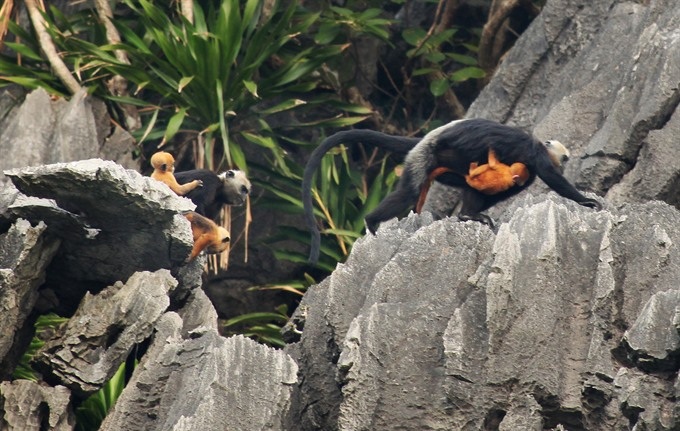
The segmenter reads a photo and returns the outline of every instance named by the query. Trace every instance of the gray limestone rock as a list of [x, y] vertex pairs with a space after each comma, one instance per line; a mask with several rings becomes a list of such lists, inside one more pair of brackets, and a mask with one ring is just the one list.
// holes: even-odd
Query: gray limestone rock
[[[7, 365], [6, 360], [16, 360], [16, 354], [6, 357], [16, 340], [17, 334], [21, 329], [35, 305], [38, 298], [38, 290], [44, 281], [46, 276], [45, 271], [56, 252], [60, 243], [59, 239], [44, 235], [46, 228], [45, 224], [41, 222], [33, 228], [27, 220], [20, 219], [5, 233], [0, 235], [0, 328], [4, 328], [0, 333], [0, 366], [5, 370]], [[3, 371], [3, 378], [6, 371]]]
[[288, 355], [241, 336], [236, 336], [226, 339], [218, 335], [216, 330], [207, 326], [196, 328], [185, 338], [181, 335], [185, 326], [178, 314], [170, 312], [163, 316], [156, 327], [157, 331], [147, 352], [137, 367], [130, 382], [100, 429], [105, 430], [205, 430], [230, 429], [246, 431], [253, 430], [285, 430], [280, 421], [290, 404], [290, 393], [297, 380], [297, 366]]
[[146, 272], [136, 272], [124, 283], [118, 282], [95, 295], [86, 294], [76, 312], [69, 320], [66, 325], [37, 352], [34, 358], [34, 364], [45, 380], [68, 387], [77, 395], [83, 397], [101, 388], [115, 373], [130, 353], [133, 347], [150, 337], [157, 321], [170, 305], [169, 293], [177, 286], [177, 282], [170, 274], [169, 270], [160, 270], [154, 273]]
[[26, 94], [14, 88], [0, 90], [0, 137], [0, 153], [12, 156], [0, 158], [0, 180], [2, 171], [18, 167], [74, 161], [99, 157], [112, 158], [128, 168], [137, 168], [137, 163], [133, 161], [131, 156], [135, 140], [126, 132], [116, 126], [112, 128], [104, 103], [86, 94], [85, 90], [75, 95], [68, 101], [61, 98], [53, 98], [41, 88]]
[[[488, 227], [451, 218], [425, 225], [402, 236], [399, 226], [420, 225], [422, 217], [414, 215], [396, 224], [391, 223], [356, 245], [348, 261], [320, 284], [311, 288], [300, 306], [304, 313], [304, 329], [300, 341], [285, 348], [300, 364], [301, 382], [293, 399], [288, 425], [297, 429], [381, 430], [400, 429], [624, 429], [629, 423], [666, 424], [659, 429], [680, 425], [680, 418], [671, 415], [674, 388], [662, 374], [676, 375], [680, 366], [675, 355], [635, 369], [636, 379], [624, 381], [622, 375], [630, 364], [620, 348], [627, 327], [638, 352], [658, 350], [658, 342], [675, 349], [674, 296], [680, 276], [680, 253], [675, 246], [680, 235], [673, 227], [680, 223], [680, 212], [662, 203], [626, 206], [620, 211], [593, 211], [551, 194], [517, 201], [509, 217], [494, 234]], [[664, 393], [664, 403], [635, 401], [635, 386], [643, 381]], [[650, 300], [664, 306], [644, 306]], [[658, 328], [646, 334], [640, 328]]]
[[62, 386], [51, 387], [42, 385], [28, 380], [16, 380], [11, 382], [7, 381], [0, 383], [0, 429], [10, 431], [39, 431], [47, 429], [54, 431], [70, 431], [74, 429], [75, 420], [70, 401], [71, 395], [68, 389]]
[[669, 371], [675, 371], [680, 363], [680, 335], [674, 322], [680, 310], [680, 288], [667, 291], [655, 293], [649, 299], [633, 324], [625, 333], [623, 339], [625, 346], [629, 351], [629, 357], [640, 369], [662, 370], [667, 367]]
[[[92, 159], [80, 161], [11, 170], [5, 172], [19, 190], [28, 197], [17, 197], [8, 208], [9, 213], [46, 223], [51, 234], [62, 239], [62, 245], [54, 261], [59, 270], [51, 272], [50, 285], [65, 285], [81, 292], [86, 288], [98, 290], [119, 280], [128, 279], [135, 271], [152, 271], [179, 266], [187, 257], [193, 244], [188, 221], [179, 213], [195, 208], [191, 201], [177, 196], [164, 184], [108, 161]], [[67, 288], [63, 296], [70, 293]]]

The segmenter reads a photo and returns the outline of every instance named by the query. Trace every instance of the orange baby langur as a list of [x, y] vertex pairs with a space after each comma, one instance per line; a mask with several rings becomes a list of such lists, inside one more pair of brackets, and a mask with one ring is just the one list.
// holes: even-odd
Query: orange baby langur
[[[490, 195], [496, 194], [504, 191], [516, 185], [523, 186], [529, 178], [529, 172], [525, 165], [521, 163], [514, 163], [509, 166], [498, 161], [494, 151], [489, 149], [488, 163], [481, 165], [475, 162], [471, 163], [469, 173], [465, 177], [467, 184], [471, 187], [485, 194]], [[449, 173], [454, 171], [445, 167], [436, 167], [428, 176], [427, 180], [421, 186], [421, 192], [415, 209], [416, 213], [420, 213], [425, 203], [426, 198], [433, 181], [442, 174]]]
[[516, 185], [523, 186], [529, 178], [529, 172], [524, 164], [520, 163], [514, 163], [509, 166], [498, 161], [495, 152], [489, 149], [488, 164], [479, 165], [475, 162], [470, 164], [469, 174], [465, 176], [466, 182], [473, 188], [485, 194], [490, 195], [500, 193]]
[[223, 227], [218, 225], [211, 220], [193, 211], [183, 215], [190, 221], [194, 245], [191, 254], [187, 260], [191, 262], [200, 252], [204, 250], [209, 254], [217, 254], [226, 250], [229, 246], [230, 236], [229, 232]]
[[201, 180], [195, 180], [188, 183], [180, 185], [177, 181], [174, 175], [174, 165], [175, 161], [173, 156], [169, 153], [160, 151], [153, 154], [150, 161], [154, 170], [151, 177], [168, 185], [173, 192], [180, 196], [183, 196], [198, 187], [202, 187], [203, 184]]

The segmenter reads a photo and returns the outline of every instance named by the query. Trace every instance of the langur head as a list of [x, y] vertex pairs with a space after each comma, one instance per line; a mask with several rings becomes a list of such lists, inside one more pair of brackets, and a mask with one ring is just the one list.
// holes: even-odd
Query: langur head
[[529, 178], [529, 171], [523, 163], [513, 163], [510, 167], [510, 173], [512, 174], [512, 178], [514, 185], [523, 186], [525, 185]]
[[223, 184], [222, 189], [220, 192], [223, 201], [229, 205], [236, 206], [243, 205], [251, 191], [251, 184], [243, 171], [237, 170], [229, 170], [218, 175]]
[[570, 154], [569, 150], [560, 142], [556, 140], [548, 140], [543, 143], [546, 148], [554, 166], [562, 173], [564, 169], [564, 164], [569, 160]]
[[230, 234], [223, 226], [218, 226], [216, 234], [216, 240], [210, 243], [206, 248], [206, 253], [211, 254], [216, 254], [220, 253], [224, 251], [228, 248], [230, 241]]
[[153, 168], [162, 172], [174, 172], [174, 165], [175, 161], [173, 156], [169, 153], [161, 151], [153, 154], [150, 160], [150, 162]]

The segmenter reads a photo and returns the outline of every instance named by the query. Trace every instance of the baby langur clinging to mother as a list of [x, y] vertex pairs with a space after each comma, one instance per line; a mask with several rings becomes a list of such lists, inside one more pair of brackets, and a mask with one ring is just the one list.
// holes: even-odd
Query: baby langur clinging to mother
[[[309, 261], [315, 263], [319, 256], [320, 232], [314, 213], [312, 194], [313, 177], [325, 153], [335, 145], [359, 142], [390, 150], [394, 147], [399, 154], [405, 154], [403, 173], [393, 191], [371, 212], [365, 216], [366, 227], [371, 233], [375, 233], [380, 223], [403, 214], [411, 207], [416, 206], [422, 193], [423, 186], [437, 169], [444, 168], [435, 177], [437, 182], [462, 189], [461, 206], [458, 217], [461, 221], [472, 220], [493, 226], [493, 220], [483, 211], [529, 187], [537, 177], [558, 194], [589, 208], [602, 209], [600, 201], [585, 196], [574, 187], [562, 174], [561, 164], [567, 154], [556, 154], [555, 141], [542, 142], [520, 129], [484, 119], [465, 119], [454, 121], [431, 131], [419, 139], [392, 136], [370, 131], [356, 130], [352, 134], [340, 132], [325, 139], [311, 155], [303, 176], [302, 191], [305, 219], [312, 235]], [[485, 194], [470, 186], [466, 181], [472, 163], [485, 163], [491, 148], [498, 160], [506, 164], [521, 163], [526, 166], [528, 177], [524, 184], [511, 187], [504, 191], [494, 194]]]
[[175, 161], [173, 156], [169, 153], [161, 151], [162, 152], [157, 152], [152, 155], [150, 162], [154, 170], [151, 176], [154, 179], [164, 183], [174, 192], [179, 196], [183, 196], [198, 187], [202, 187], [203, 183], [201, 180], [195, 180], [185, 184], [179, 184], [174, 175], [174, 165]]
[[467, 184], [479, 191], [485, 194], [497, 194], [517, 185], [523, 186], [529, 178], [529, 173], [526, 167], [523, 163], [514, 163], [509, 166], [498, 161], [494, 151], [490, 149], [488, 157], [488, 163], [480, 165], [476, 162], [470, 163], [470, 171], [465, 177]]
[[[470, 163], [469, 171], [465, 178], [468, 185], [474, 189], [486, 195], [493, 195], [505, 191], [514, 186], [522, 186], [529, 180], [529, 171], [523, 163], [514, 163], [511, 165], [504, 164], [498, 160], [494, 151], [489, 148], [488, 161], [484, 164], [480, 164], [476, 162]], [[421, 213], [423, 206], [432, 183], [441, 175], [454, 172], [446, 167], [436, 167], [429, 175], [426, 182], [422, 186], [421, 191], [416, 208], [416, 213]]]
[[228, 248], [230, 240], [230, 233], [223, 227], [218, 225], [211, 220], [195, 212], [191, 211], [183, 215], [190, 221], [194, 245], [192, 251], [187, 261], [195, 259], [201, 251], [205, 250], [209, 254], [217, 254], [223, 252]]

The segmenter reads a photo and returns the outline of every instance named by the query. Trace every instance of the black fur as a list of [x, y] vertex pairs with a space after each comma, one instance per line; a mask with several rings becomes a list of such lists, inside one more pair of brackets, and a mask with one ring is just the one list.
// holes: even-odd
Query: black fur
[[[600, 209], [601, 205], [598, 201], [585, 197], [566, 180], [552, 162], [545, 145], [532, 136], [516, 128], [481, 119], [469, 119], [450, 123], [427, 134], [406, 156], [404, 172], [395, 190], [382, 201], [375, 210], [366, 216], [365, 220], [369, 231], [375, 233], [379, 223], [400, 215], [415, 205], [422, 186], [430, 172], [437, 167], [447, 167], [454, 172], [440, 176], [437, 181], [452, 186], [463, 188], [463, 202], [459, 217], [463, 220], [474, 220], [493, 225], [492, 218], [480, 213], [501, 201], [516, 194], [533, 183], [537, 176], [559, 194], [584, 206]], [[486, 195], [473, 189], [466, 184], [464, 177], [469, 171], [471, 162], [487, 163], [489, 149], [493, 149], [500, 161], [506, 164], [520, 162], [526, 165], [530, 173], [528, 181], [522, 187], [513, 187], [504, 192], [494, 195]], [[306, 221], [312, 232], [310, 263], [318, 260], [320, 236], [312, 212], [311, 194], [308, 200], [304, 200]], [[323, 146], [326, 152], [330, 147], [328, 142], [338, 134], [328, 137], [315, 152]], [[308, 182], [303, 182], [303, 198], [311, 185], [311, 174]], [[371, 143], [384, 149], [377, 137]], [[336, 143], [353, 141], [336, 139]], [[309, 164], [305, 171], [305, 180], [308, 174]], [[386, 135], [390, 140], [398, 138]], [[319, 160], [323, 154], [316, 156]]]
[[219, 176], [210, 170], [201, 169], [179, 172], [175, 172], [175, 177], [179, 184], [183, 184], [197, 179], [203, 181], [203, 186], [190, 191], [185, 197], [189, 198], [196, 206], [196, 212], [215, 221], [224, 205], [240, 205], [245, 201], [245, 197], [250, 193], [249, 185], [236, 185], [236, 189], [227, 187], [226, 182], [235, 176], [233, 171], [227, 171], [225, 181]]

